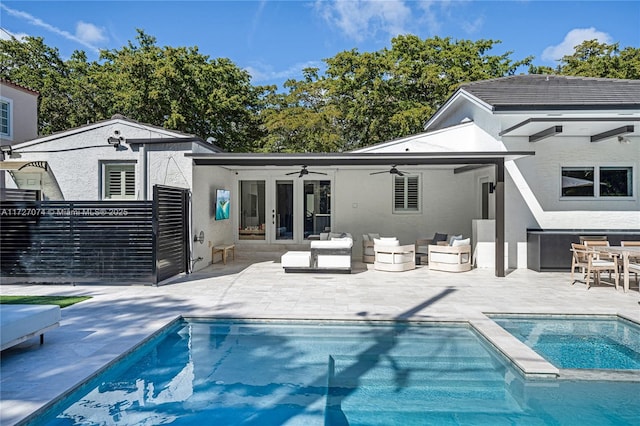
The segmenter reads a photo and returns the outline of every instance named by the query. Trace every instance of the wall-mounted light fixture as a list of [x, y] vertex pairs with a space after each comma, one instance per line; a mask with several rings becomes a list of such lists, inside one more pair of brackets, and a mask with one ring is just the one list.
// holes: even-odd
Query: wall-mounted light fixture
[[618, 136], [617, 139], [620, 144], [630, 144], [630, 140], [627, 138], [622, 136]]
[[198, 242], [201, 244], [203, 244], [204, 240], [204, 232], [202, 231], [201, 230], [199, 234], [194, 236], [194, 242]]
[[494, 192], [496, 188], [496, 184], [492, 182], [489, 182], [489, 188], [488, 186], [489, 192], [490, 193], [494, 193]]
[[107, 139], [107, 141], [108, 143], [118, 149], [123, 142], [124, 142], [124, 137], [122, 136], [112, 136]]
[[0, 160], [4, 161], [8, 158], [10, 158], [13, 152], [12, 150], [12, 146], [10, 145], [1, 145], [0, 148]]

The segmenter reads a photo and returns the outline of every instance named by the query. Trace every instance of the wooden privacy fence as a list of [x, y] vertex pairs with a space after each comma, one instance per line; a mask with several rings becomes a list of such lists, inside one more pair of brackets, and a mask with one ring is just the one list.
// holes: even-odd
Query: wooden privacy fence
[[0, 201], [0, 257], [2, 282], [51, 282], [156, 283], [182, 272], [188, 272], [189, 247], [188, 240], [188, 190], [166, 187], [154, 187], [154, 201]]

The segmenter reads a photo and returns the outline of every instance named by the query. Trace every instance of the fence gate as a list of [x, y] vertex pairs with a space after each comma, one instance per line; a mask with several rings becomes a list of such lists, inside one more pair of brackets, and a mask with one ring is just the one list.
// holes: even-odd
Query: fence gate
[[185, 189], [155, 185], [153, 192], [154, 205], [153, 209], [154, 223], [154, 229], [156, 237], [155, 248], [156, 268], [156, 283], [181, 273], [189, 272], [190, 247], [189, 240], [189, 190]]
[[189, 190], [162, 186], [154, 186], [154, 201], [37, 201], [38, 195], [25, 191], [2, 191], [0, 202], [0, 277], [3, 283], [62, 283], [66, 282], [147, 283], [155, 284], [183, 272], [189, 272], [190, 246], [189, 235]]

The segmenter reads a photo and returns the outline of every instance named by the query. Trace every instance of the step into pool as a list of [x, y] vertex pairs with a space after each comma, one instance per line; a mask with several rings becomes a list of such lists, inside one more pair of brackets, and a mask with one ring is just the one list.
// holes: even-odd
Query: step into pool
[[556, 380], [525, 380], [466, 323], [384, 323], [313, 321], [260, 321], [181, 319], [42, 412], [27, 423], [37, 425], [146, 425], [161, 424], [184, 425], [346, 425], [573, 424], [580, 418], [580, 424], [633, 424], [640, 416], [640, 406], [637, 402], [640, 383]]

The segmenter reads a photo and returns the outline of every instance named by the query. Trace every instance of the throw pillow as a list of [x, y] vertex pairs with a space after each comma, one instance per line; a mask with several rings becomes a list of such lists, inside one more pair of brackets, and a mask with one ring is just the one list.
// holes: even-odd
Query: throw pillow
[[386, 246], [400, 246], [399, 241], [395, 238], [375, 238], [374, 241], [374, 247], [375, 245]]
[[329, 238], [329, 233], [320, 233], [320, 240], [328, 240]]
[[441, 234], [436, 232], [432, 240], [434, 244], [441, 241], [447, 241], [448, 234]]
[[455, 235], [451, 236], [449, 244], [452, 247], [455, 240], [459, 240], [463, 239], [463, 237], [460, 233], [460, 235]]
[[380, 238], [380, 237], [379, 233], [370, 233], [368, 234], [371, 240], [375, 239], [376, 238]]
[[462, 239], [456, 240], [454, 241], [452, 246], [457, 247], [455, 246], [459, 246], [470, 245], [470, 238], [465, 238], [467, 239]]
[[363, 241], [371, 241], [370, 238], [368, 234], [363, 234], [362, 237], [363, 237]]

